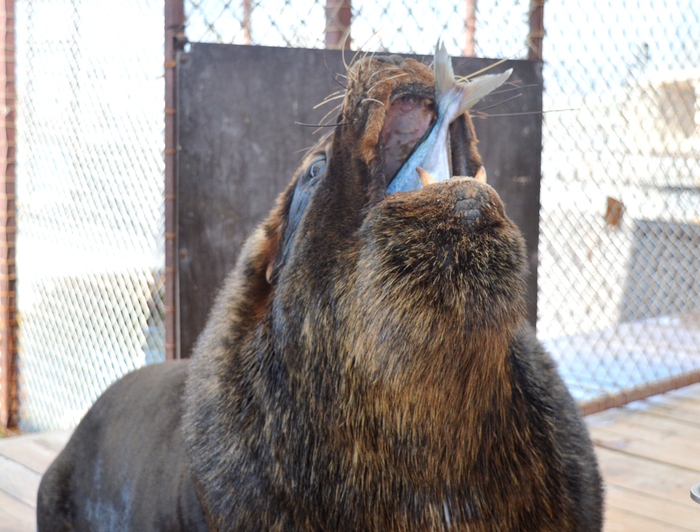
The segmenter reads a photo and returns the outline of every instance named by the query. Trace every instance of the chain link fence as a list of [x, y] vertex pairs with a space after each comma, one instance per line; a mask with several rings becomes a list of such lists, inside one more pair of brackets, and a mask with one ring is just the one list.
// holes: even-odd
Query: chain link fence
[[[469, 41], [468, 22], [471, 12], [468, 6], [474, 4], [478, 10], [478, 36], [475, 48], [476, 55], [483, 57], [525, 56], [529, 0], [505, 0], [475, 1], [455, 0], [447, 2], [421, 2], [402, 0], [351, 0], [352, 20], [349, 44], [354, 49], [432, 55], [438, 38], [442, 38], [451, 54], [462, 55]], [[185, 10], [187, 17], [187, 34], [189, 41], [308, 48], [325, 48], [326, 7], [334, 4], [333, 12], [340, 9], [341, 0], [244, 0], [240, 1], [216, 0], [185, 0]]]
[[545, 114], [543, 141], [538, 328], [539, 335], [560, 360], [561, 368], [576, 396], [586, 402], [700, 370], [700, 36], [700, 4], [691, 0], [671, 0], [649, 3], [636, 0], [597, 2], [597, 4], [548, 2], [545, 11], [545, 108], [562, 111]]
[[163, 301], [164, 252], [163, 247], [163, 3], [151, 0], [126, 0], [117, 3], [94, 0], [18, 0], [16, 4], [18, 121], [17, 202], [18, 222], [17, 249], [20, 397], [21, 428], [28, 431], [73, 427], [106, 386], [129, 370], [164, 358]]
[[[542, 168], [538, 335], [550, 349], [577, 400], [588, 403], [658, 381], [700, 371], [700, 124], [700, 8], [694, 0], [668, 0], [652, 3], [631, 0], [609, 1], [594, 4], [549, 1], [545, 7], [544, 129]], [[127, 0], [115, 4], [96, 0], [17, 0], [18, 208], [17, 262], [20, 359], [20, 414], [24, 430], [72, 427], [104, 388], [128, 370], [164, 358], [163, 303], [163, 3], [150, 0]], [[453, 55], [474, 52], [478, 57], [527, 57], [529, 0], [457, 0], [442, 3], [352, 0], [351, 49], [431, 54], [439, 36]], [[187, 35], [191, 41], [325, 48], [326, 7], [342, 1], [256, 0], [186, 0]]]
[[[575, 398], [589, 405], [661, 381], [700, 371], [700, 33], [700, 6], [693, 0], [668, 0], [650, 3], [637, 0], [606, 1], [594, 4], [551, 1], [545, 4], [544, 77], [544, 115], [538, 293], [538, 335], [553, 354]], [[477, 56], [525, 58], [530, 2], [514, 0], [469, 0], [435, 3], [402, 0], [378, 2], [351, 0], [350, 49], [430, 54], [439, 36], [454, 56], [473, 49]], [[327, 7], [343, 4], [340, 0], [307, 2], [291, 0], [226, 2], [213, 0], [186, 0], [187, 32], [190, 41], [324, 48]]]

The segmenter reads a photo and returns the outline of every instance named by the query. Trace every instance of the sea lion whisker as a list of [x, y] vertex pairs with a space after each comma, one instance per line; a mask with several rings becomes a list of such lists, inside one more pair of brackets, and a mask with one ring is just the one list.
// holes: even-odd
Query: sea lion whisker
[[490, 95], [491, 96], [503, 94], [527, 88], [539, 87], [540, 85], [536, 84], [518, 85], [518, 81], [514, 82], [510, 82], [504, 83], [504, 85], [508, 84], [509, 85], [514, 85], [510, 88], [509, 88], [492, 92]]
[[474, 112], [482, 112], [486, 110], [491, 109], [493, 108], [522, 97], [522, 93], [518, 94], [504, 100], [479, 109], [475, 109]]
[[477, 112], [478, 116], [474, 116], [483, 119], [487, 118], [502, 117], [521, 116], [536, 115], [550, 113], [555, 112], [578, 111], [578, 108], [568, 108], [564, 109], [555, 109], [538, 111], [522, 112], [508, 113], [496, 114], [492, 114]]
[[514, 59], [521, 53], [526, 49], [523, 49], [518, 52], [508, 57], [502, 59], [475, 72], [473, 72], [464, 76], [456, 76], [457, 81], [461, 82], [468, 81], [469, 79], [477, 76], [484, 72], [485, 72], [510, 60]]
[[314, 147], [313, 144], [312, 146], [308, 146], [304, 148], [297, 150], [294, 151], [293, 154], [296, 155], [300, 153], [304, 153], [307, 152]]
[[346, 72], [350, 70], [350, 67], [354, 62], [360, 50], [358, 49], [353, 56], [349, 64], [347, 62], [345, 58], [345, 51], [349, 49], [346, 45], [347, 41], [350, 36], [350, 32], [348, 30], [345, 34], [342, 44], [342, 52], [341, 56]]
[[343, 125], [343, 122], [339, 123], [319, 124], [312, 124], [295, 121], [294, 124], [303, 127], [315, 127], [319, 128], [330, 127], [335, 127], [339, 125]]
[[[324, 124], [327, 118], [341, 107], [342, 103], [341, 103], [328, 111], [322, 118], [319, 122], [320, 124]], [[327, 127], [327, 125], [323, 125], [322, 127]]]
[[[358, 50], [353, 59], [353, 62], [357, 57], [357, 53], [366, 48], [369, 43], [372, 39], [378, 35], [380, 29], [376, 29], [366, 40], [358, 49]], [[370, 51], [365, 51], [363, 56], [362, 59], [366, 58], [366, 57], [369, 52]], [[371, 53], [373, 54], [376, 52], [372, 51]], [[381, 38], [380, 41], [381, 43]]]
[[[396, 67], [393, 66], [389, 66], [378, 70], [376, 70], [369, 76], [365, 82], [365, 84], [369, 84], [372, 79], [375, 75], [387, 72], [400, 71], [400, 69]], [[409, 74], [403, 73], [403, 75], [407, 75]]]
[[508, 61], [512, 58], [504, 58], [475, 72], [473, 72], [464, 76], [456, 76], [455, 79], [459, 82], [466, 82], [472, 78], [477, 76], [494, 68]]
[[358, 48], [352, 58], [350, 64], [353, 65], [357, 59], [358, 55], [361, 53], [362, 49], [363, 48]]
[[366, 101], [370, 101], [378, 103], [383, 106], [385, 105], [384, 103], [376, 99], [372, 98], [365, 98], [359, 103], [363, 103]]
[[337, 93], [333, 93], [332, 95], [327, 96], [324, 100], [317, 104], [313, 107], [314, 110], [326, 104], [331, 102], [345, 97], [345, 91], [337, 91]]
[[324, 66], [327, 71], [333, 80], [340, 86], [344, 89], [346, 89], [346, 86], [341, 83], [337, 78], [340, 76], [347, 78], [348, 77], [341, 74], [336, 74], [334, 75], [331, 71], [327, 63], [327, 58], [325, 54], [324, 54], [323, 58], [324, 62]]
[[[409, 75], [406, 73], [402, 73], [379, 80], [376, 81], [367, 91], [368, 94], [372, 92], [379, 83], [382, 83], [394, 80], [395, 79]], [[369, 78], [367, 81], [369, 82]]]

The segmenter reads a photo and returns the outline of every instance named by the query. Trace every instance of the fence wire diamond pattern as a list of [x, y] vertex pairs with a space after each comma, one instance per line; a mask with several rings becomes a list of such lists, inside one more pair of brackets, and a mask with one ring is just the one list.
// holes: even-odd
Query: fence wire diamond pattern
[[[584, 403], [659, 381], [700, 371], [700, 32], [700, 6], [693, 0], [668, 0], [652, 3], [633, 0], [595, 3], [546, 2], [545, 11], [544, 115], [539, 256], [538, 335], [554, 355], [574, 395]], [[149, 0], [128, 0], [114, 5], [96, 0], [24, 0], [17, 3], [18, 148], [18, 229], [17, 260], [20, 331], [21, 413], [25, 429], [70, 427], [104, 388], [127, 370], [163, 358], [163, 166], [162, 3]], [[475, 54], [486, 57], [525, 58], [530, 2], [514, 0], [455, 1], [439, 3], [353, 0], [350, 49], [430, 54], [439, 36], [453, 55], [463, 54], [473, 36]], [[325, 47], [326, 1], [276, 0], [186, 0], [187, 34], [191, 41], [319, 48]], [[468, 5], [476, 5], [474, 35], [468, 31]]]
[[27, 0], [17, 3], [18, 155], [17, 203], [18, 219], [17, 254], [20, 369], [20, 418], [24, 430], [41, 430], [72, 427], [108, 385], [126, 372], [147, 363], [164, 359], [163, 303], [163, 116], [162, 3], [148, 0], [130, 0], [113, 5], [95, 0]]

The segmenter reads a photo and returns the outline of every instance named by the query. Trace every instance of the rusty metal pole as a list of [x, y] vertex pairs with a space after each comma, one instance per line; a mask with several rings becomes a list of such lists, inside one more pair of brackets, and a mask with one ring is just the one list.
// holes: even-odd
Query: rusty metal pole
[[465, 17], [465, 30], [466, 34], [465, 43], [463, 51], [463, 55], [467, 57], [476, 57], [475, 46], [476, 42], [475, 38], [476, 22], [476, 16], [477, 0], [466, 0], [465, 3], [466, 10]]
[[243, 20], [242, 25], [244, 40], [244, 44], [248, 45], [252, 44], [251, 17], [252, 13], [252, 0], [243, 0]]
[[543, 61], [543, 40], [546, 34], [544, 26], [544, 10], [545, 0], [531, 0], [529, 12], [529, 32], [527, 41], [528, 47], [528, 60]]
[[165, 32], [165, 147], [164, 151], [165, 169], [165, 310], [165, 356], [167, 361], [179, 358], [178, 346], [179, 342], [178, 304], [177, 251], [177, 188], [176, 177], [177, 149], [176, 126], [176, 54], [186, 43], [184, 28], [185, 23], [184, 0], [165, 0], [164, 6]]
[[325, 42], [328, 49], [349, 49], [351, 41], [351, 29], [352, 13], [351, 0], [326, 0], [326, 6], [325, 10], [326, 14]]
[[1, 122], [0, 131], [0, 425], [11, 430], [18, 426], [17, 341], [15, 246], [16, 228], [15, 184], [15, 128], [16, 106], [15, 77], [15, 0], [4, 0], [0, 17], [0, 24], [4, 37], [1, 41], [3, 49], [2, 53], [4, 60], [0, 75], [0, 101], [4, 111], [0, 115]]

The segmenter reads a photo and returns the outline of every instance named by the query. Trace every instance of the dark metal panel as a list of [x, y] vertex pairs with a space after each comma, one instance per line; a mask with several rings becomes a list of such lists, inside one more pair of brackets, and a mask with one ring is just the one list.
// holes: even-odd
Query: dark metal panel
[[[542, 135], [542, 63], [526, 61], [509, 61], [502, 66], [515, 69], [511, 79], [519, 82], [520, 91], [504, 92], [514, 87], [505, 87], [476, 106], [473, 119], [479, 142], [478, 146], [488, 175], [488, 183], [496, 189], [504, 202], [508, 216], [518, 225], [526, 241], [530, 272], [528, 283], [528, 318], [534, 328], [537, 320], [537, 281]], [[473, 71], [473, 67], [465, 68], [477, 60], [459, 59], [455, 61], [455, 72]], [[517, 98], [502, 105], [497, 105], [484, 111], [489, 117], [481, 118], [478, 109], [492, 106], [496, 103], [518, 95]]]
[[[178, 67], [178, 216], [181, 355], [187, 357], [204, 324], [217, 290], [227, 272], [233, 267], [241, 244], [272, 207], [275, 199], [289, 181], [305, 150], [315, 142], [314, 128], [300, 126], [295, 123], [316, 124], [336, 102], [313, 110], [328, 94], [341, 89], [334, 75], [345, 72], [341, 51], [239, 46], [194, 43], [188, 53], [181, 54]], [[511, 117], [474, 119], [490, 183], [501, 193], [509, 214], [520, 226], [526, 238], [534, 275], [536, 265], [541, 139], [541, 76], [541, 64], [514, 60], [505, 66], [515, 68], [513, 80], [521, 79], [524, 85], [537, 85], [523, 89], [521, 97], [485, 112], [498, 114], [535, 113]], [[465, 75], [494, 61], [461, 57], [454, 62], [457, 75]], [[530, 282], [531, 321], [536, 317], [536, 280]], [[491, 97], [478, 106], [482, 108], [518, 93], [511, 92]]]

